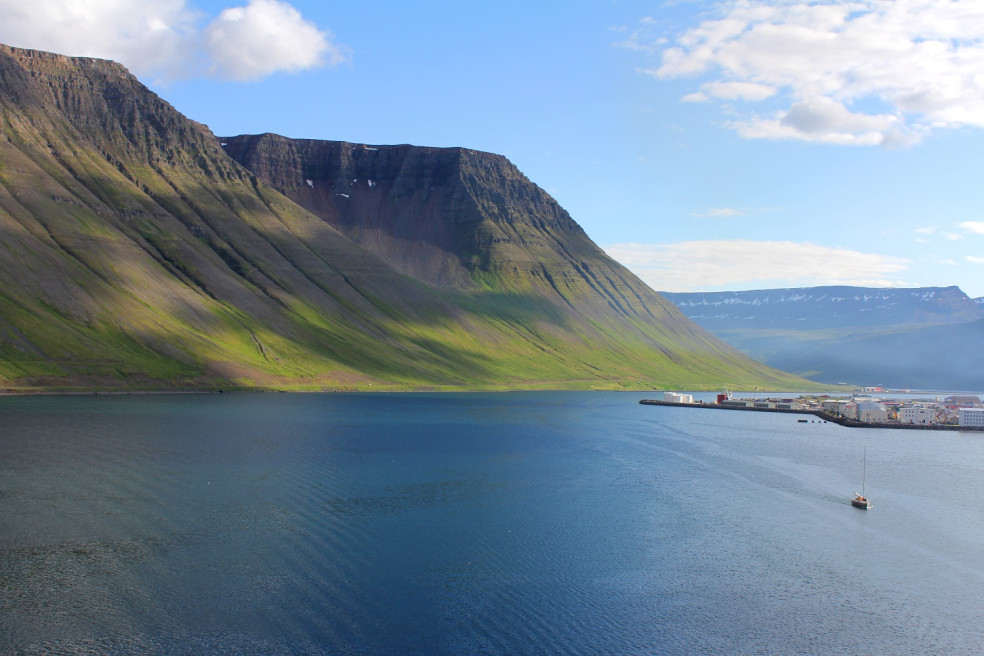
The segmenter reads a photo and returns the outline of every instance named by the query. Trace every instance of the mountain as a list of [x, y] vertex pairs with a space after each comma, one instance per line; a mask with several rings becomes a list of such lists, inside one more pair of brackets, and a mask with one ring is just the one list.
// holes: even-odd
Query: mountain
[[729, 343], [762, 362], [825, 383], [851, 382], [856, 384], [915, 389], [984, 390], [984, 307], [956, 287], [896, 288], [866, 288], [841, 286], [732, 292], [663, 293], [688, 316]]
[[218, 140], [205, 126], [185, 118], [115, 63], [0, 46], [0, 386], [10, 389], [160, 389], [245, 388], [296, 389], [477, 389], [482, 388], [803, 387], [801, 380], [756, 363], [703, 330], [596, 247], [565, 211], [502, 157], [474, 151], [288, 140], [272, 136]]
[[897, 288], [867, 288], [843, 286], [823, 286], [811, 288], [780, 289], [728, 292], [662, 293], [665, 297], [675, 303], [686, 314], [705, 327], [714, 330], [730, 330], [748, 327], [785, 329], [856, 328], [909, 325], [920, 326], [968, 322], [984, 318], [984, 310], [957, 287]]

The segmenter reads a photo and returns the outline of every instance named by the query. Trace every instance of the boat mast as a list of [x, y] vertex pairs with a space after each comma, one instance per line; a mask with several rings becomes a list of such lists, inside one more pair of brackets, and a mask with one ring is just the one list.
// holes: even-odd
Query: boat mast
[[864, 447], [863, 460], [863, 466], [862, 489], [862, 497], [866, 496], [865, 495], [865, 490], [866, 468], [866, 447]]

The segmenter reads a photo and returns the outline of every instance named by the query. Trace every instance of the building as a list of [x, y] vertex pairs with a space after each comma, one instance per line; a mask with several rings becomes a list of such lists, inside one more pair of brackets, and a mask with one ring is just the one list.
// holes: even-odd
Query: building
[[899, 419], [900, 423], [920, 424], [933, 423], [936, 419], [937, 413], [935, 409], [930, 407], [920, 405], [918, 406], [908, 406], [899, 408]]
[[844, 399], [826, 399], [822, 401], [822, 408], [829, 413], [849, 418], [856, 418], [857, 415], [856, 404], [852, 401]]
[[960, 408], [958, 422], [960, 426], [984, 427], [984, 408]]
[[686, 394], [674, 392], [663, 392], [663, 401], [673, 403], [686, 403], [691, 404], [694, 402], [692, 394]]
[[888, 412], [887, 408], [877, 401], [862, 401], [857, 404], [857, 417], [861, 422], [870, 423], [886, 423], [888, 420]]

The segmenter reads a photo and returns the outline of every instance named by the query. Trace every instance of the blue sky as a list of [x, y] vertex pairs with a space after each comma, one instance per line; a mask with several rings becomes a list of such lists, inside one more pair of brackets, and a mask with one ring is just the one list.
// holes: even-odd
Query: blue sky
[[46, 0], [25, 6], [22, 0], [0, 0], [0, 43], [118, 60], [186, 116], [206, 124], [218, 135], [273, 132], [292, 137], [384, 144], [466, 147], [503, 154], [558, 201], [600, 246], [659, 291], [734, 290], [838, 284], [900, 287], [957, 285], [974, 298], [984, 296], [984, 193], [979, 166], [984, 148], [984, 3], [966, 0], [744, 1], [620, 0], [471, 3], [453, 2], [317, 2], [305, 0]]

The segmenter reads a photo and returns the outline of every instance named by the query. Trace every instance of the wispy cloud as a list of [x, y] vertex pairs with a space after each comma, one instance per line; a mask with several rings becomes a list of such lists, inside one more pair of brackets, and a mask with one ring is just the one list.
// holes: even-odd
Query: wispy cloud
[[245, 5], [228, 7], [210, 21], [205, 14], [184, 0], [48, 0], [26, 3], [21, 0], [0, 0], [0, 42], [19, 47], [47, 50], [69, 55], [112, 59], [123, 64], [136, 74], [163, 81], [200, 76], [211, 76], [242, 81], [253, 80], [281, 72], [293, 72], [344, 62], [349, 56], [348, 49], [336, 42], [331, 34], [307, 20], [291, 5], [281, 0], [249, 0]]
[[971, 262], [980, 264], [984, 264], [984, 257], [969, 256], [965, 256], [966, 260]]
[[959, 228], [960, 227], [968, 232], [976, 234], [980, 234], [984, 235], [984, 221], [967, 221], [959, 224]]
[[806, 242], [783, 242], [739, 240], [715, 240], [711, 241], [690, 241], [671, 244], [648, 244], [630, 243], [605, 245], [605, 251], [636, 274], [654, 289], [665, 291], [694, 291], [759, 287], [811, 286], [836, 284], [881, 287], [904, 286], [910, 283], [892, 277], [908, 269], [909, 262], [902, 258], [822, 246]]
[[713, 82], [702, 85], [700, 93], [684, 96], [683, 101], [704, 102], [714, 99], [754, 101], [760, 101], [775, 95], [777, 91], [775, 86], [750, 82]]
[[768, 212], [782, 211], [782, 207], [759, 207], [757, 208], [708, 208], [705, 210], [697, 212], [693, 212], [689, 215], [696, 218], [722, 218], [739, 217]]
[[701, 212], [695, 212], [690, 215], [698, 218], [717, 217], [728, 217], [743, 216], [747, 213], [745, 211], [733, 208], [709, 208]]
[[685, 96], [684, 100], [729, 103], [737, 99], [761, 105], [761, 113], [751, 113], [728, 125], [746, 138], [789, 139], [839, 144], [909, 146], [934, 129], [963, 126], [984, 127], [984, 4], [957, 0], [844, 0], [767, 2], [763, 0], [729, 0], [716, 4], [714, 16], [682, 32], [642, 37], [652, 25], [645, 24], [626, 41], [641, 53], [657, 52], [658, 64], [644, 71], [660, 79], [697, 77], [698, 88]]

